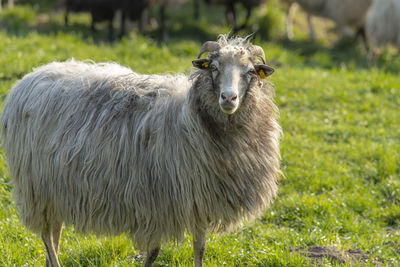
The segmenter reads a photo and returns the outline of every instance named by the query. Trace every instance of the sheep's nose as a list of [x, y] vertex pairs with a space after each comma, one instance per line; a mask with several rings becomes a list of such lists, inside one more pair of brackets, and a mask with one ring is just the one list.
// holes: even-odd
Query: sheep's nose
[[224, 113], [229, 114], [233, 114], [237, 109], [239, 105], [239, 98], [235, 90], [225, 90], [220, 93], [219, 102], [220, 107]]
[[234, 93], [230, 95], [224, 94], [226, 93], [221, 93], [221, 97], [223, 100], [232, 102], [236, 100], [237, 99], [237, 95], [238, 94]]

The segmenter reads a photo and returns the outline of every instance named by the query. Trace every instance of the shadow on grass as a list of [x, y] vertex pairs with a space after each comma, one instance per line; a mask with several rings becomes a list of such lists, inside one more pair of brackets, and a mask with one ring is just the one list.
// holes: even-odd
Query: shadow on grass
[[[109, 35], [108, 22], [95, 23], [96, 31], [92, 31], [90, 26], [91, 22], [89, 13], [82, 13], [78, 14], [74, 13], [70, 14], [70, 22], [68, 26], [64, 24], [64, 13], [62, 9], [54, 10], [53, 12], [41, 13], [34, 9], [28, 6], [18, 6], [11, 10], [4, 10], [0, 15], [0, 30], [4, 31], [9, 35], [19, 37], [24, 37], [34, 31], [44, 35], [54, 35], [60, 32], [67, 34], [72, 34], [80, 36], [85, 41], [99, 43], [110, 43], [120, 41], [120, 18], [114, 18], [113, 34], [114, 38], [110, 40]], [[192, 8], [186, 5], [179, 9], [180, 12], [169, 12], [166, 22], [170, 38], [166, 41], [173, 40], [193, 40], [201, 42], [205, 40], [214, 39], [219, 32], [220, 26], [211, 26], [209, 21], [223, 26], [224, 20], [218, 17], [217, 11], [213, 10], [204, 15], [203, 19], [197, 20], [193, 20], [193, 15]], [[160, 43], [161, 39], [160, 27], [153, 28], [142, 34]], [[156, 7], [152, 14], [157, 21], [159, 12]], [[133, 31], [138, 31], [137, 25], [129, 30]]]
[[[43, 13], [39, 14], [37, 10], [28, 6], [17, 6], [12, 9], [7, 9], [0, 13], [0, 29], [8, 34], [8, 35], [16, 37], [26, 37], [32, 32], [37, 32], [43, 35], [54, 35], [61, 32], [65, 34], [70, 34], [80, 36], [85, 41], [99, 43], [110, 42], [109, 36], [108, 23], [97, 23], [95, 26], [97, 31], [92, 31], [90, 25], [90, 18], [89, 14], [85, 14], [73, 15], [74, 18], [67, 27], [64, 22], [64, 12], [61, 10], [54, 10], [53, 12]], [[118, 33], [116, 29], [113, 30], [116, 36]]]
[[325, 68], [328, 69], [333, 68], [366, 69], [370, 67], [365, 49], [355, 40], [351, 38], [344, 38], [330, 47], [315, 42], [305, 41], [290, 41], [286, 39], [280, 40], [278, 42], [283, 48], [297, 52], [300, 56], [304, 57], [304, 65], [311, 67]]
[[69, 266], [73, 267], [80, 266], [95, 266], [120, 265], [120, 258], [124, 258], [123, 263], [126, 265], [140, 266], [143, 262], [143, 258], [141, 255], [133, 253], [126, 254], [127, 252], [120, 249], [121, 248], [115, 247], [111, 248], [109, 247], [101, 248], [103, 247], [94, 246], [92, 247], [87, 247], [68, 252], [66, 251], [62, 253], [59, 258], [63, 266]]
[[38, 24], [35, 30], [40, 34], [49, 35], [53, 35], [61, 32], [65, 34], [68, 34], [80, 36], [82, 40], [89, 42], [94, 42], [95, 44], [106, 43], [111, 43], [117, 40], [116, 37], [119, 33], [114, 27], [113, 34], [114, 38], [110, 40], [109, 35], [108, 22], [100, 23], [95, 24], [96, 31], [93, 31], [90, 26], [90, 22], [87, 23], [83, 22], [72, 22], [66, 25], [57, 21], [49, 21]]
[[355, 38], [347, 37], [340, 40], [331, 47], [314, 42], [299, 40], [291, 41], [286, 39], [282, 39], [277, 41], [282, 47], [288, 50], [295, 51], [304, 58], [303, 64], [309, 67], [328, 69], [337, 68], [347, 70], [362, 70], [376, 68], [385, 72], [393, 74], [397, 74], [400, 69], [400, 54], [390, 49], [385, 49], [374, 66], [369, 60], [369, 53], [363, 44], [359, 43]]

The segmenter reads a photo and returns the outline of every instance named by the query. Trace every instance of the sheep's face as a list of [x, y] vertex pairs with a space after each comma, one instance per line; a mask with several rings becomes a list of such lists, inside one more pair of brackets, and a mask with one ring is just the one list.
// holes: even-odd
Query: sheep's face
[[208, 70], [208, 75], [211, 76], [214, 91], [218, 100], [220, 109], [226, 114], [232, 114], [236, 112], [252, 84], [260, 79], [271, 75], [274, 71], [272, 68], [264, 64], [256, 64], [258, 58], [253, 56], [249, 50], [243, 47], [226, 46], [221, 48], [218, 52], [211, 53], [207, 59], [200, 59], [192, 61], [194, 66], [201, 69]]

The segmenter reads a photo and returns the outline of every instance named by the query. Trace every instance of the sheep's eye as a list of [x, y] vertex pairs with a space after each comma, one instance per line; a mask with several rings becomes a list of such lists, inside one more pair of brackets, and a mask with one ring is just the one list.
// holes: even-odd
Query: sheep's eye
[[248, 72], [249, 75], [256, 75], [256, 70], [254, 69], [250, 69]]
[[213, 71], [217, 71], [218, 70], [216, 66], [214, 65], [210, 65], [210, 70]]

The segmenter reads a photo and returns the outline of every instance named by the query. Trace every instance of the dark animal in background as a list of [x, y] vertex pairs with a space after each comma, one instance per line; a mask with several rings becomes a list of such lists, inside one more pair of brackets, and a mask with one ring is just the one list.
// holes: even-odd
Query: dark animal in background
[[[65, 24], [68, 25], [68, 16], [70, 12], [90, 12], [92, 17], [91, 29], [95, 32], [95, 23], [105, 21], [109, 21], [109, 36], [112, 40], [114, 36], [113, 29], [113, 20], [118, 9], [121, 10], [120, 36], [126, 35], [126, 19], [130, 19], [132, 21], [137, 21], [139, 25], [139, 29], [143, 32], [144, 28], [142, 22], [142, 18], [144, 11], [149, 9], [154, 5], [158, 6], [159, 10], [160, 39], [164, 41], [168, 38], [168, 31], [166, 13], [166, 8], [175, 8], [181, 5], [185, 0], [118, 0], [114, 1], [110, 0], [66, 0], [65, 5], [66, 12], [65, 15]], [[226, 8], [226, 17], [228, 24], [233, 28], [233, 34], [247, 27], [250, 16], [253, 8], [260, 5], [266, 0], [203, 0], [210, 5], [224, 5]], [[237, 22], [237, 5], [240, 5], [244, 7], [246, 11], [246, 17], [244, 23], [239, 26]], [[199, 16], [199, 0], [194, 0], [195, 16]]]
[[[260, 5], [267, 0], [204, 0], [207, 4], [212, 5], [224, 5], [226, 8], [226, 18], [228, 23], [233, 30], [233, 33], [236, 33], [241, 30], [244, 29], [248, 26], [248, 21], [251, 16], [252, 9]], [[237, 24], [237, 11], [236, 7], [238, 4], [242, 5], [246, 11], [246, 17], [244, 23], [240, 25]], [[199, 17], [199, 0], [194, 0], [194, 13], [195, 19]]]
[[161, 28], [160, 30], [161, 36], [161, 40], [164, 41], [168, 39], [167, 22], [166, 13], [166, 9], [169, 8], [176, 8], [180, 6], [185, 0], [155, 0], [155, 2], [159, 7], [159, 23]]
[[65, 0], [65, 23], [67, 26], [69, 21], [68, 17], [70, 12], [90, 12], [92, 20], [91, 25], [92, 32], [96, 31], [95, 24], [101, 22], [108, 21], [109, 39], [114, 40], [114, 31], [113, 22], [116, 12], [120, 8], [121, 0]]
[[[114, 31], [113, 22], [116, 15], [117, 11], [121, 11], [120, 32], [119, 36], [121, 37], [126, 34], [126, 20], [138, 22], [140, 31], [144, 31], [144, 27], [142, 23], [142, 18], [144, 11], [152, 6], [155, 0], [65, 0], [65, 25], [68, 25], [68, 17], [70, 12], [90, 12], [92, 19], [91, 26], [92, 32], [96, 31], [95, 24], [99, 22], [108, 21], [109, 25], [109, 39], [114, 40]], [[159, 24], [164, 25], [164, 20]]]
[[121, 30], [120, 35], [121, 37], [126, 34], [126, 19], [129, 19], [131, 21], [137, 21], [138, 23], [139, 31], [142, 32], [145, 30], [144, 21], [143, 15], [145, 10], [147, 10], [154, 4], [155, 0], [121, 0]]
[[92, 30], [95, 30], [94, 25], [94, 23], [105, 21], [109, 22], [108, 23], [109, 37], [110, 41], [114, 39], [114, 32], [113, 21], [116, 14], [116, 12], [120, 7], [120, 1], [104, 0], [92, 0], [88, 1], [91, 2], [90, 8], [90, 12], [92, 17]]
[[87, 0], [65, 0], [65, 10], [64, 21], [66, 26], [70, 25], [69, 24], [69, 16], [70, 12], [88, 12], [90, 11], [89, 6], [89, 4]]
[[[14, 0], [8, 0], [7, 8], [10, 9], [14, 7]], [[0, 0], [0, 13], [2, 10], [2, 0]]]

